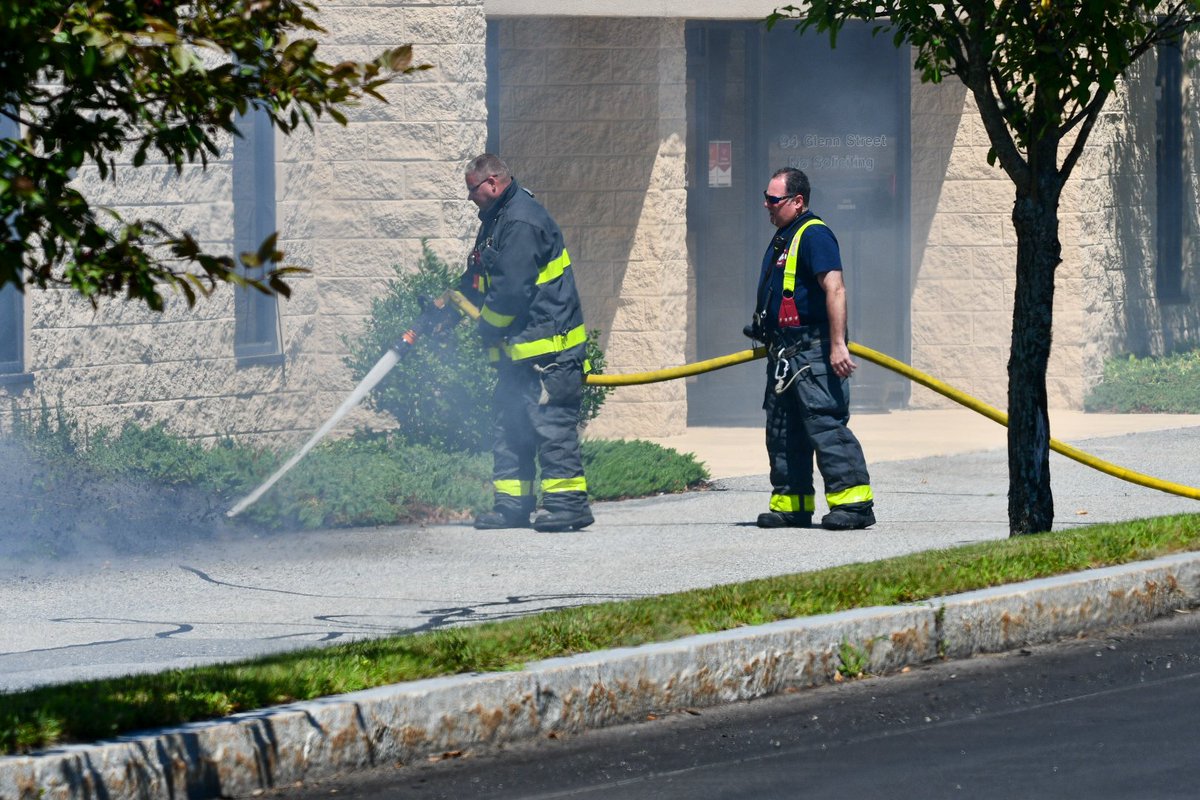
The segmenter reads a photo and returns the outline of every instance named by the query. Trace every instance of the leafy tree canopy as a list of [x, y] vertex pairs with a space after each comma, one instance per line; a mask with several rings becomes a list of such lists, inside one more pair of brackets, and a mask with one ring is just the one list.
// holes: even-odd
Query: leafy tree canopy
[[[179, 289], [190, 305], [224, 281], [288, 295], [285, 277], [294, 268], [271, 268], [260, 282], [239, 276], [234, 258], [206, 253], [190, 233], [173, 231], [153, 220], [123, 218], [114, 211], [93, 205], [72, 181], [79, 168], [94, 164], [102, 179], [117, 180], [119, 159], [139, 167], [151, 158], [164, 160], [176, 170], [218, 154], [217, 140], [223, 133], [236, 133], [236, 117], [258, 108], [268, 113], [274, 127], [288, 134], [324, 115], [344, 124], [343, 106], [368, 96], [381, 100], [380, 86], [415, 69], [410, 45], [385, 51], [372, 61], [329, 64], [318, 58], [316, 6], [291, 0], [0, 0], [0, 132], [19, 123], [19, 138], [0, 138], [0, 220], [7, 220], [12, 236], [0, 238], [0, 284], [68, 285], [95, 303], [100, 297], [125, 295], [159, 311], [164, 304], [158, 289], [164, 285]], [[242, 256], [247, 267], [277, 263], [281, 257], [271, 236], [256, 253]]]

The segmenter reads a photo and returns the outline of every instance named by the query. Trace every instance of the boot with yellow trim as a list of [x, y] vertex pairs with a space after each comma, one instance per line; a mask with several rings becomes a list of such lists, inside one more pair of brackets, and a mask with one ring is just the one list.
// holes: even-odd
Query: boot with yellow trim
[[821, 527], [832, 530], [855, 530], [868, 528], [877, 522], [873, 513], [873, 501], [841, 505], [835, 507], [821, 519]]
[[588, 526], [594, 522], [594, 518], [589, 508], [585, 506], [580, 509], [562, 509], [556, 510], [542, 509], [535, 515], [532, 525], [534, 529], [540, 532], [561, 532], [579, 530]]
[[514, 509], [498, 507], [490, 511], [481, 513], [474, 519], [474, 528], [480, 530], [494, 530], [530, 527], [530, 515], [527, 511], [523, 513]]
[[788, 527], [807, 528], [812, 526], [812, 514], [805, 512], [768, 511], [759, 514], [756, 521], [757, 527], [764, 528], [779, 528]]

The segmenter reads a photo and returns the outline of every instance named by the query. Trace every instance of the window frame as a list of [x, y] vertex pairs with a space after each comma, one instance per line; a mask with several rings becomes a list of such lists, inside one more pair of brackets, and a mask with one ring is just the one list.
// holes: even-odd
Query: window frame
[[1186, 235], [1183, 103], [1183, 78], [1185, 71], [1182, 36], [1157, 44], [1155, 161], [1156, 167], [1155, 268], [1154, 272], [1156, 297], [1160, 305], [1190, 303], [1184, 284], [1185, 249]]
[[[12, 284], [7, 284], [0, 289], [0, 342], [8, 342], [13, 345], [6, 355], [11, 356], [0, 360], [0, 386], [27, 385], [32, 384], [33, 376], [26, 371], [26, 311], [25, 294], [22, 288]], [[17, 139], [20, 135], [20, 127], [15, 119], [6, 115], [0, 115], [0, 139]]]
[[[266, 109], [253, 108], [237, 122], [242, 135], [234, 137], [232, 170], [234, 219], [234, 241], [235, 259], [243, 252], [256, 252], [264, 240], [276, 231], [275, 132]], [[265, 294], [254, 288], [235, 287], [235, 335], [234, 348], [238, 367], [283, 364], [278, 296]], [[249, 279], [261, 279], [271, 264], [248, 268], [239, 259], [238, 272]]]

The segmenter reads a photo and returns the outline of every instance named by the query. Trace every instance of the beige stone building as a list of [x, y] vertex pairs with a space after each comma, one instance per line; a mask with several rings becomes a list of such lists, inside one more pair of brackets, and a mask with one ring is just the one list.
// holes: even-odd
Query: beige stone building
[[[850, 336], [1003, 409], [1015, 263], [1011, 183], [985, 160], [989, 143], [960, 84], [922, 85], [911, 68], [911, 55], [862, 30], [847, 31], [834, 51], [825, 40], [758, 25], [774, 2], [571, 0], [550, 5], [529, 0], [330, 0], [321, 4], [325, 58], [361, 57], [409, 41], [432, 69], [387, 88], [389, 103], [357, 107], [347, 128], [321, 121], [313, 132], [283, 139], [248, 118], [247, 134], [207, 169], [119, 168], [116, 185], [85, 172], [78, 179], [87, 192], [127, 216], [149, 215], [187, 229], [212, 247], [232, 253], [278, 229], [290, 263], [309, 268], [288, 302], [238, 293], [227, 286], [192, 309], [174, 297], [160, 316], [117, 301], [92, 307], [62, 290], [0, 293], [0, 416], [18, 406], [60, 402], [94, 424], [166, 421], [173, 430], [203, 438], [227, 434], [291, 441], [316, 427], [353, 387], [345, 349], [398, 265], [415, 268], [422, 238], [452, 264], [462, 262], [477, 223], [460, 174], [467, 158], [489, 148], [503, 154], [564, 228], [590, 327], [601, 329], [611, 373], [655, 369], [742, 350], [762, 250], [770, 236], [760, 192], [777, 166], [800, 165], [813, 178], [813, 208], [829, 222], [842, 244], [851, 301]], [[1160, 353], [1196, 339], [1200, 310], [1191, 297], [1200, 242], [1196, 147], [1200, 118], [1192, 88], [1191, 45], [1185, 53], [1162, 51], [1139, 61], [1112, 100], [1065, 195], [1049, 387], [1052, 406], [1078, 408], [1111, 354]], [[757, 425], [762, 365], [755, 363], [687, 380], [617, 390], [589, 432], [605, 436], [667, 436], [693, 425]], [[950, 402], [868, 364], [856, 374], [853, 394], [860, 411], [945, 405]]]

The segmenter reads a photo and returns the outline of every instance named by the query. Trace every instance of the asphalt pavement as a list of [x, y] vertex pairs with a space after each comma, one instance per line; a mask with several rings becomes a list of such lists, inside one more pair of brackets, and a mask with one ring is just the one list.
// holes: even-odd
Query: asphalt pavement
[[[707, 491], [595, 505], [596, 524], [572, 535], [522, 531], [476, 532], [466, 524], [376, 528], [256, 537], [117, 562], [97, 562], [0, 573], [0, 690], [249, 657], [292, 648], [506, 618], [550, 609], [683, 590], [1007, 537], [1007, 470], [1002, 427], [976, 432], [978, 422], [956, 411], [858, 415], [852, 423], [870, 460], [879, 523], [868, 531], [760, 530], [752, 525], [770, 490], [764, 475], [747, 472], [761, 456], [762, 432], [755, 429], [696, 429], [668, 444], [707, 460], [717, 479]], [[309, 776], [386, 756], [383, 744], [338, 750], [333, 724], [312, 722], [326, 712], [344, 718], [350, 706], [356, 730], [372, 729], [373, 705], [355, 699], [268, 711], [224, 723], [235, 733], [219, 733], [217, 723], [153, 733], [101, 746], [66, 748], [42, 756], [0, 759], [0, 797], [75, 796], [70, 781], [96, 782], [107, 797], [144, 796], [226, 796], [268, 787], [299, 770]], [[1105, 460], [1177, 483], [1194, 484], [1200, 468], [1200, 417], [1116, 417], [1062, 412], [1051, 418], [1054, 435]], [[1197, 502], [1116, 480], [1052, 453], [1057, 528], [1200, 510]], [[425, 688], [393, 687], [370, 696], [393, 708], [402, 694], [440, 722], [405, 723], [428, 748], [457, 746], [442, 734], [472, 727], [460, 721], [504, 699], [481, 700], [448, 678], [434, 700]], [[1112, 578], [1151, 612], [1192, 604], [1190, 560], [1185, 558], [1152, 567], [1154, 580], [1135, 569]], [[946, 649], [944, 624], [932, 617], [902, 622], [919, 646], [892, 646], [879, 665], [881, 672], [902, 656], [920, 659]], [[1069, 578], [1039, 591], [1062, 591], [1072, 609], [1083, 591], [1086, 609], [1057, 616], [1078, 619], [1095, 612], [1094, 586]], [[836, 637], [859, 630], [867, 643], [898, 635], [872, 627], [888, 615], [867, 613], [836, 622]], [[660, 691], [674, 679], [639, 661], [638, 679], [661, 687], [638, 702], [665, 703], [686, 699]], [[544, 696], [548, 678], [532, 665], [524, 684], [493, 689], [523, 698]], [[230, 739], [259, 741], [268, 726], [270, 758], [254, 743], [250, 765], [229, 756]], [[695, 646], [684, 643], [666, 660], [693, 676]], [[805, 681], [821, 682], [813, 661], [829, 660], [829, 643], [810, 651]], [[563, 708], [537, 702], [534, 715], [546, 725]], [[1047, 603], [1025, 594], [1023, 615], [1032, 620]], [[608, 669], [602, 653], [588, 661], [589, 676]], [[391, 741], [397, 722], [378, 723], [377, 736]], [[998, 649], [1012, 638], [980, 641], [980, 649]], [[1150, 585], [1185, 587], [1160, 598]], [[971, 641], [986, 626], [978, 621], [959, 641]], [[305, 721], [292, 732], [281, 720], [298, 715]], [[740, 631], [719, 647], [742, 647]], [[216, 736], [218, 752], [206, 752], [206, 736]], [[742, 662], [721, 650], [720, 664]], [[1040, 634], [1055, 635], [1052, 626], [1036, 623]], [[588, 716], [580, 725], [608, 724]]]

